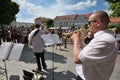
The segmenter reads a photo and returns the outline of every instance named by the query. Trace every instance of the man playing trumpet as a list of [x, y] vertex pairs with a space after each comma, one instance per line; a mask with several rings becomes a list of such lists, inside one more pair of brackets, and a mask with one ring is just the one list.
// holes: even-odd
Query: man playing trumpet
[[118, 45], [116, 40], [114, 36], [108, 28], [108, 23], [110, 22], [108, 14], [104, 11], [99, 11], [95, 12], [89, 17], [88, 22], [88, 28], [90, 32], [91, 32], [94, 37], [90, 42], [89, 44], [82, 48], [78, 45], [79, 41], [79, 35], [81, 35], [80, 31], [79, 33], [78, 31], [77, 34], [73, 34], [71, 37], [74, 43], [73, 52], [74, 61], [76, 64], [76, 70], [78, 74], [76, 80], [110, 80], [110, 77], [112, 73], [114, 68], [117, 55], [118, 51]]

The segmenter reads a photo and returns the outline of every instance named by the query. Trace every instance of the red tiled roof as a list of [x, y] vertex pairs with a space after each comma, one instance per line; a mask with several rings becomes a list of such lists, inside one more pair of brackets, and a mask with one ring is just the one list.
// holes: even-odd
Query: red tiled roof
[[54, 20], [74, 20], [76, 18], [77, 14], [72, 14], [74, 15], [70, 15], [60, 16], [56, 16]]
[[88, 19], [92, 13], [88, 13], [90, 14], [82, 14]]
[[[70, 15], [61, 16], [57, 16], [53, 19], [56, 20], [73, 20], [77, 18], [78, 14], [74, 14]], [[120, 23], [120, 17], [116, 17], [118, 18], [110, 18], [111, 23]], [[90, 14], [80, 14], [86, 17], [88, 19], [92, 13], [88, 13]]]
[[110, 18], [111, 23], [120, 23], [120, 17], [116, 17], [118, 18]]
[[[77, 18], [78, 14], [73, 14], [71, 15], [60, 16], [56, 16], [54, 20], [73, 20]], [[89, 17], [92, 13], [88, 13], [90, 14], [81, 14], [84, 16], [88, 19]]]

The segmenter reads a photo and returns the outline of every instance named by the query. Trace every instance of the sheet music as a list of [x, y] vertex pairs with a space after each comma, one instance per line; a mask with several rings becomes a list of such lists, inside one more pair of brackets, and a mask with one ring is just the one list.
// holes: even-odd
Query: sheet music
[[10, 43], [6, 42], [3, 42], [0, 47], [0, 59], [7, 59], [11, 50], [11, 49], [13, 45], [13, 43], [9, 42]]
[[51, 36], [55, 44], [63, 43], [60, 41], [60, 40], [58, 35], [56, 34], [52, 34]]
[[21, 44], [9, 42], [2, 42], [1, 46], [0, 47], [0, 59], [9, 60], [19, 60], [20, 57], [24, 46], [24, 44]]
[[20, 58], [24, 45], [25, 44], [22, 44], [18, 43], [20, 44], [14, 43], [14, 45], [9, 56], [8, 60], [13, 60], [18, 61]]
[[58, 35], [56, 34], [48, 34], [46, 35], [41, 35], [42, 39], [43, 39], [46, 46], [53, 45], [57, 44], [62, 43], [60, 40]]

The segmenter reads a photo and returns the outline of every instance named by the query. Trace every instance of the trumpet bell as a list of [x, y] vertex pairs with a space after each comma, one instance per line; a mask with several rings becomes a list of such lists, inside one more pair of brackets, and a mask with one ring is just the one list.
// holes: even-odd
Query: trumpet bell
[[81, 34], [80, 39], [84, 39], [86, 35], [86, 34], [85, 30], [81, 29], [77, 30], [76, 30], [72, 32], [66, 33], [62, 33], [63, 40], [64, 39], [70, 38], [70, 36], [74, 33], [76, 33], [80, 31], [82, 35]]

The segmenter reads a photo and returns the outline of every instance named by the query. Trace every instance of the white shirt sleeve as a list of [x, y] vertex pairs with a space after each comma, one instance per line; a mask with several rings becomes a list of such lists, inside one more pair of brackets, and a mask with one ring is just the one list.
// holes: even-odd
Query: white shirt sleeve
[[[102, 39], [97, 39], [99, 40], [93, 40], [80, 52], [79, 56], [80, 60], [84, 63], [83, 64], [87, 65], [91, 65], [99, 63], [105, 61], [109, 58], [111, 58], [107, 56], [109, 56], [111, 52], [110, 51], [115, 47], [113, 46], [115, 45], [109, 43], [109, 42]], [[109, 45], [113, 45], [112, 47]]]
[[28, 36], [28, 40], [30, 44], [32, 41], [32, 37], [36, 30], [37, 29], [33, 30]]

